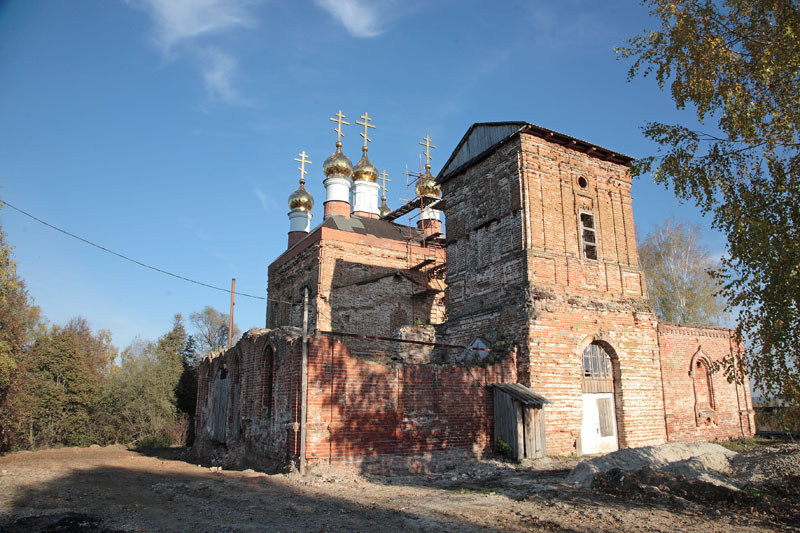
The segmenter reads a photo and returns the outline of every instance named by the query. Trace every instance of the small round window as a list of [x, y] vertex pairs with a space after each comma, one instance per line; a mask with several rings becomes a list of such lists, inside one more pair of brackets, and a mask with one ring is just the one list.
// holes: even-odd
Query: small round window
[[588, 184], [588, 182], [586, 178], [582, 176], [581, 175], [578, 179], [578, 183], [581, 188], [583, 189], [587, 188]]

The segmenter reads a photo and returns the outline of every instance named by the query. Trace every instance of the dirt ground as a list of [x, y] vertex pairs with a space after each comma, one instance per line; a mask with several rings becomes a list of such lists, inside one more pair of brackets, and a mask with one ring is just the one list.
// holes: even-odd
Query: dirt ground
[[566, 478], [577, 459], [546, 458], [521, 464], [490, 460], [464, 464], [448, 472], [428, 475], [378, 476], [340, 470], [317, 471], [303, 478], [298, 474], [265, 475], [251, 470], [235, 471], [204, 467], [182, 460], [183, 450], [165, 450], [147, 455], [118, 446], [64, 449], [15, 453], [0, 457], [0, 532], [65, 531], [328, 531], [697, 531], [710, 532], [800, 531], [800, 448], [796, 445], [775, 449], [765, 448], [740, 454], [742, 471], [755, 472], [741, 491], [715, 490], [702, 482], [646, 469], [634, 474], [612, 470], [599, 477], [593, 489], [566, 484]]

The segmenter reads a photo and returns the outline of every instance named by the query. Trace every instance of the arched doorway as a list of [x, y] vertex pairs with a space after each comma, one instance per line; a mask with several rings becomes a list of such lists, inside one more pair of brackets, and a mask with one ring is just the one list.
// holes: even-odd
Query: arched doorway
[[614, 394], [614, 366], [609, 351], [602, 343], [592, 342], [583, 349], [581, 369], [582, 379], [582, 419], [579, 452], [584, 455], [616, 451], [618, 447], [616, 412]]

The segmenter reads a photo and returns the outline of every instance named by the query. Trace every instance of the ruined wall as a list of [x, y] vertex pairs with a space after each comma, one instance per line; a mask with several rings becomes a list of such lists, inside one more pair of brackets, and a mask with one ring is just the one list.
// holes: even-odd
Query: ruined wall
[[712, 366], [737, 349], [731, 330], [723, 329], [659, 324], [659, 342], [661, 346], [661, 360], [664, 385], [665, 411], [668, 437], [670, 441], [685, 440], [720, 440], [752, 436], [755, 431], [754, 413], [748, 380], [743, 384], [729, 383], [722, 371], [714, 372]]
[[198, 379], [198, 395], [195, 420], [195, 448], [200, 455], [210, 458], [221, 451], [218, 445], [225, 444], [224, 461], [231, 463], [244, 463], [270, 470], [279, 468], [286, 464], [297, 444], [294, 423], [297, 419], [297, 399], [300, 371], [300, 331], [296, 328], [282, 328], [275, 330], [251, 329], [234, 347], [221, 354], [206, 358], [201, 362]]
[[[389, 456], [414, 456], [407, 464], [413, 468], [428, 467], [422, 459], [427, 455], [447, 452], [466, 453], [478, 456], [487, 450], [492, 437], [493, 410], [490, 383], [516, 382], [515, 361], [511, 355], [497, 364], [485, 367], [419, 364], [385, 364], [367, 361], [351, 355], [346, 345], [330, 338], [314, 338], [309, 355], [308, 458], [312, 462], [373, 461]], [[404, 345], [403, 350], [416, 348]]]
[[[467, 366], [400, 363], [420, 359], [420, 345], [374, 340], [373, 354], [394, 352], [380, 361], [363, 359], [352, 354], [347, 339], [316, 336], [308, 340], [308, 381], [307, 456], [309, 463], [366, 463], [418, 469], [435, 468], [431, 463], [485, 452], [491, 442], [493, 425], [492, 395], [489, 384], [517, 381], [514, 355], [507, 355], [498, 362], [485, 366]], [[275, 330], [250, 330], [231, 350], [202, 362], [199, 375], [195, 449], [199, 455], [228, 464], [251, 465], [273, 470], [286, 467], [299, 452], [300, 381], [301, 337], [298, 328], [280, 328]]]

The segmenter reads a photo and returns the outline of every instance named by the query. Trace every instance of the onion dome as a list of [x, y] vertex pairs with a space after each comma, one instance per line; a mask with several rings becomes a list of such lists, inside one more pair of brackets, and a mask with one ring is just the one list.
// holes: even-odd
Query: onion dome
[[430, 164], [425, 164], [425, 172], [421, 175], [416, 184], [415, 189], [416, 194], [418, 197], [433, 196], [438, 198], [441, 197], [441, 189], [434, 177], [430, 172]]
[[342, 175], [348, 178], [353, 174], [353, 165], [350, 159], [341, 151], [342, 143], [337, 140], [336, 147], [336, 151], [323, 162], [323, 172], [326, 177], [333, 175]]
[[310, 212], [313, 207], [313, 198], [309, 192], [305, 190], [302, 181], [300, 187], [290, 195], [288, 202], [290, 210], [295, 210]]
[[381, 198], [381, 203], [378, 209], [380, 218], [381, 217], [383, 217], [388, 214], [392, 212], [392, 210], [388, 205], [386, 201], [386, 197], [384, 192]]
[[353, 169], [353, 181], [363, 181], [376, 182], [378, 178], [378, 170], [370, 161], [367, 156], [367, 151], [365, 146], [362, 157]]

